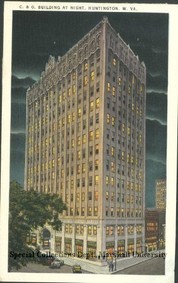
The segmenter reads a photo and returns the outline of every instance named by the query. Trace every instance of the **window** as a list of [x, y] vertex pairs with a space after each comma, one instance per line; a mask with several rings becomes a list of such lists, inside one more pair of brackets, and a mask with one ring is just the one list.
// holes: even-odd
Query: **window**
[[88, 82], [88, 80], [87, 76], [84, 76], [84, 86], [86, 86]]
[[113, 85], [112, 91], [112, 95], [115, 96], [116, 94], [116, 90], [114, 86]]
[[107, 186], [109, 183], [109, 176], [106, 176], [105, 182]]
[[90, 74], [91, 81], [95, 80], [94, 79], [94, 72], [93, 70]]
[[94, 101], [91, 101], [90, 104], [90, 111], [93, 111], [94, 107]]
[[98, 201], [98, 191], [95, 191], [94, 194], [94, 200], [97, 201]]
[[96, 129], [95, 134], [95, 139], [99, 139], [99, 129]]
[[116, 60], [117, 59], [113, 58], [113, 65], [116, 66]]
[[82, 112], [81, 108], [78, 108], [78, 118], [82, 117], [81, 116], [81, 112]]
[[109, 192], [107, 191], [105, 195], [106, 200], [109, 200]]
[[107, 84], [107, 91], [110, 92], [111, 90], [111, 86], [109, 82]]
[[100, 100], [98, 97], [96, 100], [96, 108], [99, 108], [99, 104]]
[[93, 139], [93, 131], [90, 131], [89, 134], [89, 141], [92, 141]]
[[87, 71], [88, 67], [88, 63], [85, 63], [84, 66], [84, 70]]
[[95, 175], [95, 185], [98, 185], [99, 183], [99, 176], [97, 175]]
[[94, 207], [94, 216], [98, 216], [98, 207]]
[[115, 117], [112, 117], [112, 126], [115, 126]]
[[107, 117], [107, 124], [111, 123], [110, 122], [110, 114], [108, 112]]

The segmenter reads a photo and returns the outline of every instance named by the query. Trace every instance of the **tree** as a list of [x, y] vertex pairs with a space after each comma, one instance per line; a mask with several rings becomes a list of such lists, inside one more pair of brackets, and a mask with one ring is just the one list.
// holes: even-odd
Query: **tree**
[[28, 257], [28, 253], [34, 252], [31, 247], [28, 246], [26, 242], [26, 238], [28, 234], [39, 227], [44, 227], [45, 224], [49, 224], [54, 230], [59, 230], [62, 224], [59, 218], [59, 214], [64, 210], [66, 210], [66, 205], [58, 195], [54, 194], [39, 193], [33, 190], [29, 191], [25, 191], [19, 183], [14, 181], [10, 183], [9, 215], [9, 271], [14, 267], [18, 270], [22, 265], [26, 265], [30, 261], [36, 259], [32, 257]]

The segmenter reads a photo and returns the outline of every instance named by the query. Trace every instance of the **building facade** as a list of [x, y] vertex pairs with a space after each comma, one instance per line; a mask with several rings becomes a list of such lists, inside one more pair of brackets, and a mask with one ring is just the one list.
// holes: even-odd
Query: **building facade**
[[156, 192], [156, 208], [159, 209], [165, 210], [166, 208], [166, 180], [164, 179], [158, 179], [160, 180], [156, 180], [155, 186]]
[[51, 249], [57, 252], [91, 254], [98, 255], [104, 252], [139, 252], [143, 249], [145, 236], [144, 218], [145, 204], [145, 118], [146, 84], [146, 67], [111, 26], [106, 17], [88, 33], [63, 56], [56, 60], [51, 55], [39, 81], [32, 86], [27, 92], [26, 127], [27, 132], [26, 147], [25, 186], [26, 190], [34, 189], [39, 192], [54, 193], [59, 194], [68, 208], [60, 217], [63, 223], [61, 232], [51, 231]]
[[151, 251], [163, 249], [165, 249], [165, 212], [166, 211], [153, 208], [151, 209], [146, 209], [145, 214], [145, 238], [146, 250], [150, 252]]

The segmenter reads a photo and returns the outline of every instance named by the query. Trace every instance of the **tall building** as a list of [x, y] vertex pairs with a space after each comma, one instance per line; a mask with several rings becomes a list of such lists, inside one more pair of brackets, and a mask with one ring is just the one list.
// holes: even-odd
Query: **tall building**
[[39, 192], [56, 193], [60, 195], [69, 208], [60, 217], [63, 223], [62, 230], [58, 232], [50, 230], [51, 234], [51, 249], [57, 252], [74, 253], [87, 253], [99, 255], [104, 252], [139, 252], [144, 248], [145, 174], [145, 127], [146, 69], [144, 65], [120, 36], [111, 26], [106, 17], [98, 24], [64, 55], [56, 60], [51, 55], [39, 81], [27, 90], [26, 111], [27, 115], [26, 120], [26, 151], [25, 184], [26, 190], [34, 189]]
[[159, 209], [165, 210], [166, 208], [166, 180], [164, 179], [158, 179], [160, 180], [156, 180], [155, 189], [156, 187], [156, 208]]

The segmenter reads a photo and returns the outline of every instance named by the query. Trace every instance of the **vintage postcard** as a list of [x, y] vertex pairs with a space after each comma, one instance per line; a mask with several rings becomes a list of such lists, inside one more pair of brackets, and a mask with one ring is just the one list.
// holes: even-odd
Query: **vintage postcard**
[[178, 6], [173, 5], [97, 3], [19, 2], [4, 1], [3, 64], [2, 134], [1, 187], [2, 199], [1, 206], [2, 210], [1, 219], [2, 228], [1, 239], [1, 277], [3, 281], [78, 282], [116, 281], [129, 282], [148, 282], [152, 279], [156, 282], [174, 282], [176, 213], [177, 100], [178, 86], [177, 80], [178, 60], [176, 34]]

